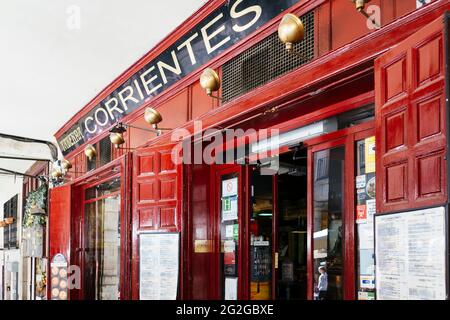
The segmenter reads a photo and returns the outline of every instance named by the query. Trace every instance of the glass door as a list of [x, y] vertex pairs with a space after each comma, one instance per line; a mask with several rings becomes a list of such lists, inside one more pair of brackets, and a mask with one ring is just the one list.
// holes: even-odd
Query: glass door
[[358, 300], [375, 300], [375, 267], [374, 244], [374, 219], [376, 211], [376, 185], [375, 138], [373, 131], [368, 131], [355, 136], [355, 220], [356, 236], [355, 240], [356, 270], [356, 288]]
[[219, 287], [218, 298], [226, 300], [234, 300], [241, 299], [241, 289], [242, 269], [239, 252], [242, 247], [241, 227], [242, 195], [242, 166], [234, 166], [222, 165], [216, 172], [216, 186], [218, 186], [217, 203], [216, 225], [218, 229], [216, 233], [218, 237], [217, 241], [216, 252], [218, 252], [218, 265], [216, 270], [218, 273]]
[[344, 298], [344, 256], [345, 234], [345, 183], [346, 153], [345, 140], [324, 145], [322, 150], [319, 146], [313, 153], [312, 184], [313, 189], [312, 200], [312, 230], [313, 292], [315, 300], [340, 300]]
[[84, 299], [91, 300], [116, 300], [120, 299], [121, 251], [121, 213], [121, 200], [120, 191], [121, 187], [120, 178], [115, 178], [89, 188], [85, 189], [84, 226], [84, 250], [83, 277]]
[[250, 300], [270, 300], [273, 296], [272, 290], [273, 286], [273, 267], [272, 260], [274, 244], [273, 230], [274, 222], [274, 183], [276, 176], [272, 174], [265, 174], [260, 166], [252, 166], [250, 170], [250, 207], [248, 221], [247, 220], [250, 237], [249, 242], [249, 273]]

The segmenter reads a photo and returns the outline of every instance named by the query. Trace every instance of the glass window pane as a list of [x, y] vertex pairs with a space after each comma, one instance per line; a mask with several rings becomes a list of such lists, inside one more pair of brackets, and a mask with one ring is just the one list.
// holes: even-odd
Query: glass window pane
[[110, 194], [115, 193], [120, 191], [120, 184], [121, 186], [120, 178], [116, 178], [111, 180], [110, 180], [90, 188], [86, 189], [85, 194], [85, 199], [88, 200], [97, 198], [105, 196]]
[[84, 265], [84, 289], [85, 299], [96, 300], [116, 300], [120, 298], [120, 195], [117, 195], [86, 204], [85, 209], [85, 247], [86, 251]]
[[329, 149], [314, 153], [314, 169], [313, 220], [314, 229], [313, 238], [314, 280], [314, 291], [316, 299], [343, 299], [343, 243], [344, 239], [343, 224], [344, 202], [343, 191], [344, 193], [344, 176], [345, 148], [342, 146], [333, 149]]
[[230, 300], [236, 300], [238, 291], [238, 248], [239, 238], [238, 185], [238, 174], [230, 174], [222, 176], [221, 183], [221, 204], [220, 208], [221, 228], [221, 253], [222, 292], [222, 298]]
[[355, 207], [357, 238], [357, 253], [356, 251], [357, 273], [356, 278], [357, 296], [359, 300], [374, 300], [375, 296], [375, 271], [374, 248], [374, 227], [375, 205], [375, 137], [371, 137], [356, 142], [356, 169], [355, 186], [356, 184], [355, 196], [356, 202]]

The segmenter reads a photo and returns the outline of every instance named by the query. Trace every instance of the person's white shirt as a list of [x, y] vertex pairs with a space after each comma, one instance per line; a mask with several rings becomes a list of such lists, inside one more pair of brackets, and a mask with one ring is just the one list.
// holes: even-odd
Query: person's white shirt
[[320, 275], [318, 281], [318, 286], [317, 286], [319, 291], [327, 291], [328, 285], [328, 280], [327, 273], [324, 273]]

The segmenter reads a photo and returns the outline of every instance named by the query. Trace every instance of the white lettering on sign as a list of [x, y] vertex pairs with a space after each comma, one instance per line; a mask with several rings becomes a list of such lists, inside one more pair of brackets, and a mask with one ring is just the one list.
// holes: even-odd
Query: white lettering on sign
[[262, 13], [262, 7], [258, 5], [255, 5], [247, 8], [241, 11], [236, 11], [238, 5], [244, 0], [237, 0], [231, 8], [230, 15], [232, 18], [237, 19], [251, 13], [254, 13], [254, 17], [250, 22], [243, 26], [239, 26], [238, 24], [234, 24], [232, 28], [233, 28], [234, 31], [238, 32], [242, 32], [246, 30], [256, 23], [259, 19]]
[[223, 18], [223, 14], [220, 14], [216, 17], [201, 29], [202, 34], [206, 49], [208, 54], [210, 54], [222, 46], [227, 42], [231, 40], [232, 39], [228, 36], [218, 43], [213, 47], [211, 47], [211, 43], [210, 41], [220, 33], [224, 31], [225, 29], [225, 25], [223, 25], [223, 24], [214, 31], [209, 34], [208, 33], [208, 29], [213, 26], [216, 22]]
[[[222, 7], [218, 8], [176, 42], [133, 74], [99, 103], [75, 125], [80, 127], [83, 138], [78, 144], [86, 142], [123, 117], [141, 106], [144, 102], [168, 88], [179, 80], [198, 69], [202, 65], [206, 66], [209, 61], [239, 41], [301, 0], [260, 0], [255, 5], [253, 1], [241, 0], [229, 0]], [[65, 133], [64, 138], [71, 133]], [[60, 145], [63, 140], [59, 140]]]

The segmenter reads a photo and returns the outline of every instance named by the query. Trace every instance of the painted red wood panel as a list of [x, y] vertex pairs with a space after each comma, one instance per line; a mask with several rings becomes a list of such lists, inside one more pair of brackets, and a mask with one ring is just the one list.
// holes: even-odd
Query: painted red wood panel
[[447, 200], [445, 155], [446, 149], [446, 119], [445, 100], [444, 47], [443, 19], [439, 18], [400, 43], [375, 61], [376, 95], [376, 125], [377, 147], [377, 156], [380, 160], [377, 164], [377, 208], [380, 213], [442, 204]]
[[[329, 14], [331, 29], [326, 24], [317, 26], [323, 31], [322, 38], [328, 33], [331, 41], [331, 50], [336, 49], [357, 39], [377, 29], [368, 27], [372, 25], [367, 21], [369, 20], [356, 10], [354, 4], [349, 1], [334, 0], [330, 0], [329, 4], [331, 12], [327, 12], [325, 3], [320, 9], [323, 15], [321, 15], [321, 21], [327, 19], [323, 16]], [[416, 0], [373, 0], [366, 5], [366, 10], [369, 14], [374, 16], [374, 8], [378, 7], [381, 17], [381, 25], [384, 26], [396, 19], [409, 13], [416, 9]], [[323, 45], [323, 43], [318, 44]]]
[[[175, 145], [166, 145], [157, 147], [141, 149], [137, 150], [134, 155], [132, 183], [133, 187], [132, 222], [132, 299], [139, 299], [139, 233], [144, 232], [181, 232], [182, 192], [183, 188], [182, 183], [182, 165], [175, 164], [172, 160], [172, 150]], [[181, 257], [180, 270], [183, 270], [183, 260]], [[180, 283], [183, 284], [182, 272], [180, 272]], [[179, 253], [182, 258], [183, 248], [183, 243]], [[184, 289], [180, 286], [180, 293]]]
[[[71, 216], [71, 185], [65, 185], [51, 189], [50, 188], [49, 199], [49, 255], [49, 266], [54, 255], [61, 252], [66, 258], [70, 266], [70, 254]], [[51, 286], [47, 286], [48, 292], [48, 296], [50, 296], [50, 292]]]
[[198, 81], [191, 85], [192, 101], [192, 111], [191, 118], [194, 119], [206, 113], [215, 107], [217, 101], [206, 95], [205, 91], [200, 85], [199, 81]]

